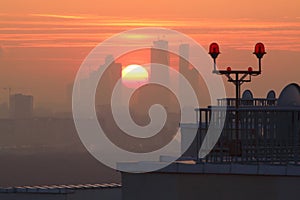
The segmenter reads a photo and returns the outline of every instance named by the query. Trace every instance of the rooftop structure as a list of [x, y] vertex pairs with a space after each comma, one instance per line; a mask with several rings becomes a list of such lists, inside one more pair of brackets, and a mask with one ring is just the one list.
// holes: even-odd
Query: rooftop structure
[[[195, 108], [197, 119], [196, 124], [192, 125], [182, 124], [181, 132], [184, 144], [185, 137], [188, 137], [192, 129], [197, 129], [197, 134], [192, 144], [188, 150], [184, 152], [184, 156], [190, 157], [199, 162], [211, 162], [224, 163], [228, 162], [247, 163], [260, 162], [272, 164], [299, 164], [300, 142], [300, 88], [298, 84], [292, 83], [285, 87], [277, 99], [274, 90], [268, 92], [265, 98], [254, 98], [251, 91], [246, 89], [240, 98], [241, 85], [245, 82], [251, 82], [251, 76], [257, 75], [261, 75], [261, 60], [266, 52], [263, 44], [258, 42], [255, 46], [254, 53], [258, 59], [259, 66], [257, 71], [250, 68], [247, 70], [233, 70], [228, 67], [227, 70], [216, 70], [216, 59], [220, 53], [219, 46], [215, 43], [211, 43], [209, 53], [214, 60], [213, 73], [220, 75], [224, 75], [228, 78], [228, 82], [234, 83], [236, 90], [236, 98], [228, 98], [218, 99], [218, 104], [214, 106], [209, 106], [206, 108]], [[198, 153], [211, 123], [222, 130], [221, 136], [211, 152], [203, 159], [198, 158]], [[225, 117], [224, 127], [220, 119]]]
[[32, 186], [25, 186], [4, 188], [0, 188], [0, 199], [7, 199], [16, 200], [23, 199], [21, 200], [28, 199], [32, 200], [37, 199], [53, 199], [57, 200], [62, 199], [62, 200], [67, 199], [74, 199], [72, 200], [88, 198], [90, 200], [96, 199], [111, 200], [121, 200], [121, 185], [116, 183], [110, 183], [106, 184], [102, 183], [103, 184], [91, 184], [69, 185], [54, 185]]
[[[243, 93], [242, 97], [238, 102], [239, 106], [236, 109], [236, 99], [228, 98], [218, 99], [218, 104], [212, 111], [212, 105], [205, 108], [199, 108], [195, 109], [197, 116], [197, 125], [182, 125], [182, 137], [189, 133], [189, 129], [193, 127], [198, 129], [197, 135], [193, 144], [183, 155], [192, 158], [201, 162], [218, 162], [222, 163], [230, 162], [247, 163], [260, 162], [272, 164], [299, 164], [300, 142], [300, 108], [299, 104], [300, 92], [300, 86], [294, 83], [285, 87], [280, 94], [279, 98], [275, 98], [274, 92], [270, 91], [266, 98], [253, 98], [252, 94], [248, 89]], [[206, 133], [211, 122], [218, 122], [217, 118], [224, 115], [226, 111], [226, 118], [221, 136], [210, 154], [203, 159], [199, 160], [198, 155], [199, 150]], [[238, 113], [238, 122], [236, 117]], [[238, 128], [235, 127], [238, 123]]]

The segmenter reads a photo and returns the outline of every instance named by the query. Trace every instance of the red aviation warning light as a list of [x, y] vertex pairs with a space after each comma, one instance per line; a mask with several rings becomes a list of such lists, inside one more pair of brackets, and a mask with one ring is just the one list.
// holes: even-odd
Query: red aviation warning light
[[219, 49], [219, 45], [216, 43], [211, 43], [209, 47], [209, 53], [214, 60], [217, 58], [220, 53]]
[[264, 55], [265, 54], [266, 54], [265, 48], [263, 43], [257, 43], [255, 46], [253, 54], [255, 54], [258, 59], [261, 59]]
[[[253, 67], [249, 66], [247, 70], [234, 70], [229, 66], [224, 70], [217, 70], [216, 67], [216, 59], [220, 53], [219, 46], [217, 43], [211, 43], [209, 47], [209, 53], [213, 59], [214, 63], [213, 68], [213, 73], [220, 75], [224, 75], [228, 78], [228, 82], [233, 82], [236, 88], [236, 108], [239, 108], [240, 90], [241, 85], [245, 82], [251, 82], [251, 76], [256, 76], [261, 74], [261, 61], [263, 57], [266, 52], [265, 47], [263, 43], [259, 42], [255, 46], [253, 54], [255, 54], [258, 60], [258, 70], [254, 70]], [[236, 120], [236, 123], [238, 123], [238, 120]], [[238, 127], [238, 124], [236, 124], [236, 127]]]

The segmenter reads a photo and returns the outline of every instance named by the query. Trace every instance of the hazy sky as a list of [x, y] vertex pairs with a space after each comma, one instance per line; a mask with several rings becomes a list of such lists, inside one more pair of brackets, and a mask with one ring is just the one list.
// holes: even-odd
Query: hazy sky
[[[13, 92], [32, 93], [35, 97], [36, 106], [46, 105], [50, 107], [61, 106], [66, 103], [67, 86], [73, 82], [76, 73], [81, 63], [90, 50], [106, 38], [121, 31], [137, 27], [154, 26], [171, 28], [182, 32], [192, 37], [206, 48], [211, 42], [215, 41], [219, 43], [221, 48], [220, 67], [245, 68], [256, 63], [256, 58], [252, 55], [254, 43], [261, 41], [265, 43], [268, 52], [263, 61], [263, 76], [253, 78], [253, 83], [244, 85], [242, 89], [251, 88], [254, 92], [254, 96], [265, 96], [269, 89], [274, 89], [278, 94], [285, 85], [290, 82], [300, 82], [300, 1], [272, 1], [268, 0], [264, 1], [253, 0], [249, 1], [220, 0], [210, 1], [189, 0], [185, 1], [179, 0], [167, 1], [157, 0], [145, 1], [131, 0], [123, 1], [112, 0], [108, 1], [86, 0], [54, 0], [50, 1], [32, 0], [1, 0], [0, 5], [0, 87], [11, 87]], [[0, 89], [0, 103], [6, 101], [7, 91]], [[227, 83], [229, 95], [233, 94], [233, 86]]]

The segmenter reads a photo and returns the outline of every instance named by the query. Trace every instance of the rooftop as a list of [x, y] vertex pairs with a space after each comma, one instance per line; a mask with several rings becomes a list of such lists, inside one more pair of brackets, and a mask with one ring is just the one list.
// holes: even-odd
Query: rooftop
[[62, 194], [71, 193], [75, 192], [75, 190], [97, 189], [103, 189], [120, 188], [122, 184], [114, 183], [102, 183], [100, 184], [88, 184], [68, 185], [50, 185], [30, 186], [22, 186], [14, 187], [0, 188], [0, 193], [41, 193]]

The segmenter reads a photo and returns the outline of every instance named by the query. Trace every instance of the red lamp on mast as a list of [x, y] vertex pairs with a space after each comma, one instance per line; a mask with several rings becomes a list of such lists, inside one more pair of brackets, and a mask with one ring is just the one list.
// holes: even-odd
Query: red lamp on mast
[[264, 44], [260, 42], [255, 45], [253, 54], [255, 54], [258, 59], [259, 63], [259, 70], [255, 70], [251, 67], [250, 67], [246, 70], [234, 70], [229, 67], [228, 66], [226, 70], [216, 70], [216, 59], [220, 53], [219, 46], [216, 42], [210, 44], [209, 48], [209, 52], [208, 52], [212, 58], [214, 62], [214, 68], [213, 73], [215, 73], [219, 75], [225, 75], [228, 79], [228, 81], [233, 83], [236, 87], [236, 105], [238, 108], [240, 96], [240, 86], [245, 82], [251, 82], [251, 76], [256, 76], [261, 74], [261, 60], [266, 53]]
[[216, 43], [211, 43], [209, 47], [209, 53], [213, 59], [214, 63], [214, 71], [216, 71], [216, 59], [220, 53], [219, 49], [219, 45]]
[[259, 42], [261, 43], [257, 43], [255, 46], [253, 54], [255, 54], [258, 59], [259, 63], [259, 70], [261, 73], [261, 59], [263, 58], [264, 54], [266, 54], [265, 48], [263, 43]]
[[261, 59], [264, 55], [265, 54], [266, 54], [265, 48], [263, 43], [257, 43], [255, 46], [253, 54], [255, 54], [258, 59]]

